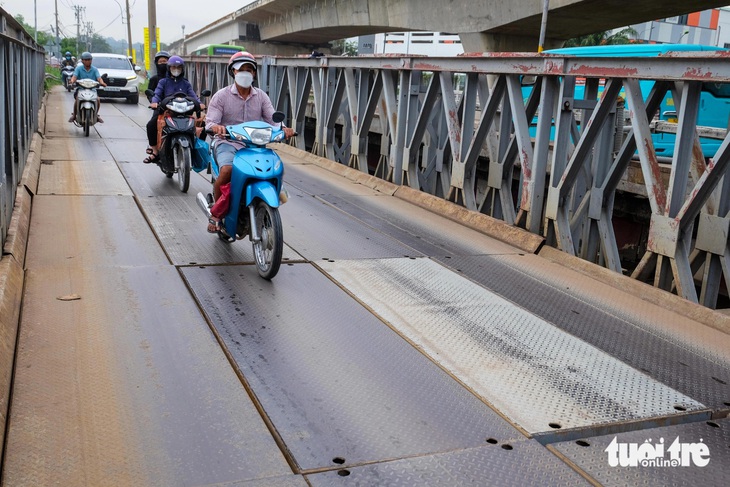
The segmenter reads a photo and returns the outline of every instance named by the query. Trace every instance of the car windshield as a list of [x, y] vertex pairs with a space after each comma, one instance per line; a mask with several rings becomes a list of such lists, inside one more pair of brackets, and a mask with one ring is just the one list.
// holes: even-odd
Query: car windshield
[[109, 57], [94, 57], [92, 63], [92, 65], [99, 69], [109, 69], [128, 70], [132, 69], [131, 65], [128, 59], [123, 58]]

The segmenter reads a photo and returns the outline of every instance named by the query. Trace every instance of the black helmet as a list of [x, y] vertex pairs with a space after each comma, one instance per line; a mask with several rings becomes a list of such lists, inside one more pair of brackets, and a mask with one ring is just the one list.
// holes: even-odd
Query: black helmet
[[156, 53], [154, 57], [155, 64], [157, 64], [157, 60], [162, 57], [168, 58], [168, 59], [172, 56], [166, 51], [160, 51]]

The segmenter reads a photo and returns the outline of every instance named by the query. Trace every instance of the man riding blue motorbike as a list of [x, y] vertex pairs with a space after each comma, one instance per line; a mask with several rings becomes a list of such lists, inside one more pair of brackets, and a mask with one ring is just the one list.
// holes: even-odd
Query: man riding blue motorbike
[[[227, 131], [226, 126], [235, 125], [251, 121], [263, 121], [271, 125], [275, 125], [273, 115], [275, 111], [270, 99], [264, 91], [253, 86], [253, 82], [257, 72], [257, 64], [253, 54], [243, 51], [234, 54], [228, 61], [228, 74], [235, 79], [234, 83], [221, 89], [213, 95], [208, 106], [206, 117], [206, 130], [213, 132], [216, 136], [213, 146], [216, 161], [219, 167], [219, 174], [215, 181], [213, 195], [216, 201], [221, 195], [221, 186], [230, 183], [231, 179], [233, 159], [237, 151], [246, 145], [225, 137]], [[208, 232], [215, 233], [219, 230], [220, 218], [211, 217], [208, 224]], [[282, 126], [286, 139], [295, 135], [294, 129]]]

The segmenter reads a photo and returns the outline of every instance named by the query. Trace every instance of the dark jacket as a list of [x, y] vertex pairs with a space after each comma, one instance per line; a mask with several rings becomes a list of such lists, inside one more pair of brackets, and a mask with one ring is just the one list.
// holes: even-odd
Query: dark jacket
[[200, 101], [193, 89], [192, 85], [188, 80], [184, 78], [184, 74], [175, 79], [171, 77], [169, 71], [167, 76], [159, 81], [155, 89], [155, 93], [150, 102], [159, 103], [166, 98], [180, 92], [184, 93], [194, 99], [200, 104]]

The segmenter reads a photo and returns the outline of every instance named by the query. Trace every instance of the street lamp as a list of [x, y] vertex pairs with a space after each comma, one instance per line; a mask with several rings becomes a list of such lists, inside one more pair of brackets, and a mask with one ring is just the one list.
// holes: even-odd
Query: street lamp
[[678, 44], [681, 43], [682, 38], [688, 34], [689, 34], [689, 30], [687, 30], [683, 32], [683, 33], [680, 37], [677, 42]]

